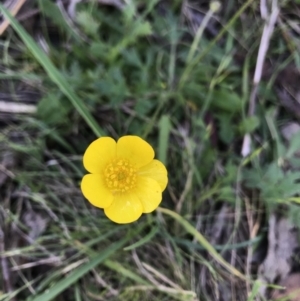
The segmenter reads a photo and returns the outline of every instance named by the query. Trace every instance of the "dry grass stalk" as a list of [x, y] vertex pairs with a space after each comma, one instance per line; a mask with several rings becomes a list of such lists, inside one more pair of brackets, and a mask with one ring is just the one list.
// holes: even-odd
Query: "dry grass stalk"
[[[10, 10], [11, 15], [15, 17], [22, 7], [25, 4], [26, 0], [15, 0], [17, 1], [13, 1], [12, 7], [8, 10]], [[8, 27], [10, 23], [10, 21], [6, 19], [4, 19], [0, 25], [0, 37], [3, 34]], [[9, 2], [5, 2], [4, 5], [7, 6], [6, 4]]]

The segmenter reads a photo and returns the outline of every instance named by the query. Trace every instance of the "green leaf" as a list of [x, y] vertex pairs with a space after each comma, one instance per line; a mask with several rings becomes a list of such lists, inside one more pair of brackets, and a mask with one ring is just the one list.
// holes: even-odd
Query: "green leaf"
[[141, 61], [140, 57], [135, 47], [131, 49], [127, 49], [122, 52], [122, 54], [127, 64], [130, 65], [140, 68], [144, 67]]
[[231, 143], [234, 137], [234, 129], [233, 124], [231, 118], [232, 117], [227, 114], [219, 114], [221, 115], [217, 116], [218, 120], [219, 120], [220, 126], [219, 134], [221, 139], [224, 143], [229, 144]]
[[136, 5], [134, 1], [128, 1], [127, 0], [126, 5], [123, 10], [123, 14], [124, 20], [126, 23], [131, 23], [134, 18], [136, 14]]
[[238, 95], [232, 91], [224, 89], [217, 90], [213, 92], [212, 99], [212, 106], [213, 106], [219, 109], [229, 112], [236, 112], [242, 109], [242, 98]]
[[86, 33], [96, 37], [98, 33], [98, 31], [100, 24], [95, 21], [91, 15], [85, 11], [80, 11], [82, 12], [78, 12], [76, 17], [77, 21], [83, 28]]
[[266, 171], [264, 175], [263, 176], [263, 180], [268, 183], [272, 186], [278, 183], [284, 176], [283, 172], [279, 166], [275, 163], [273, 163], [268, 166]]
[[222, 201], [226, 201], [230, 203], [235, 204], [236, 198], [236, 194], [233, 189], [232, 187], [228, 186], [227, 187], [223, 187], [219, 189], [218, 196], [218, 200]]
[[91, 55], [96, 59], [105, 60], [103, 61], [107, 60], [107, 59], [109, 52], [109, 47], [107, 44], [100, 41], [92, 41], [90, 45], [89, 50], [90, 55]]
[[146, 116], [153, 108], [155, 106], [154, 102], [149, 99], [145, 99], [141, 98], [142, 99], [138, 99], [136, 102], [134, 109], [138, 114]]
[[243, 179], [246, 187], [253, 188], [257, 188], [260, 190], [262, 199], [263, 199], [271, 204], [276, 204], [276, 202], [284, 202], [280, 200], [282, 200], [300, 193], [300, 188], [298, 183], [300, 178], [300, 172], [291, 171], [287, 172], [283, 172], [283, 170], [275, 162], [265, 167], [263, 171], [252, 169], [247, 170], [243, 171]]
[[56, 125], [62, 123], [66, 121], [67, 114], [68, 114], [70, 110], [70, 105], [69, 107], [66, 103], [64, 106], [64, 104], [60, 96], [61, 95], [53, 94], [55, 93], [50, 93], [41, 99], [38, 104], [37, 109], [37, 114], [40, 118], [42, 120], [47, 124], [50, 125]]
[[139, 22], [137, 21], [134, 28], [133, 34], [135, 37], [146, 36], [152, 34], [152, 29], [150, 23], [147, 21], [141, 21]]
[[239, 125], [239, 130], [241, 133], [242, 134], [251, 133], [259, 127], [260, 123], [260, 121], [258, 117], [256, 116], [252, 116], [245, 118]]

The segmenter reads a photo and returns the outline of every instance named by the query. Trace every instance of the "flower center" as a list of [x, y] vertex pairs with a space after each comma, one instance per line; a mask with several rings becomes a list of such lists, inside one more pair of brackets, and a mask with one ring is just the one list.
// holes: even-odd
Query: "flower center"
[[126, 192], [130, 190], [136, 186], [136, 178], [137, 178], [136, 174], [137, 170], [128, 160], [124, 159], [116, 159], [109, 163], [104, 170], [104, 177], [107, 187], [114, 193], [121, 193]]

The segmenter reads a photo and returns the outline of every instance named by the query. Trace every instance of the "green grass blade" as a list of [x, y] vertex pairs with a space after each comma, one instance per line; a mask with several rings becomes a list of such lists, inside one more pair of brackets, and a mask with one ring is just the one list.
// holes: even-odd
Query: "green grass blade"
[[83, 265], [77, 269], [72, 273], [57, 283], [43, 294], [36, 297], [28, 300], [33, 301], [51, 301], [57, 296], [77, 281], [92, 269], [96, 267], [128, 242], [132, 235], [128, 235], [128, 236], [118, 242], [113, 244], [102, 252], [96, 256], [92, 258], [89, 262]]
[[124, 251], [127, 251], [135, 249], [143, 245], [152, 240], [152, 239], [157, 233], [159, 229], [157, 228], [159, 227], [154, 227], [147, 235], [140, 240], [133, 244], [129, 246], [124, 248]]
[[260, 288], [264, 285], [258, 280], [256, 280], [253, 285], [251, 293], [247, 300], [248, 301], [252, 301], [256, 300], [256, 298], [258, 295]]
[[245, 279], [245, 276], [234, 267], [224, 260], [223, 258], [214, 248], [200, 232], [195, 228], [186, 220], [181, 216], [175, 212], [168, 209], [159, 207], [157, 210], [163, 213], [172, 217], [173, 218], [183, 226], [189, 234], [193, 235], [197, 240], [210, 255], [218, 262], [230, 272], [234, 275], [242, 279]]
[[168, 115], [163, 115], [160, 120], [159, 125], [159, 141], [158, 156], [159, 160], [163, 162], [166, 166], [167, 164], [167, 154], [169, 142], [169, 137], [171, 129], [171, 124], [170, 119]]
[[192, 73], [193, 68], [198, 65], [203, 58], [207, 55], [212, 48], [221, 38], [232, 26], [242, 13], [251, 5], [254, 0], [247, 0], [241, 7], [234, 15], [228, 23], [222, 28], [218, 34], [200, 54], [189, 61], [187, 61], [187, 65], [179, 81], [179, 88], [181, 89], [184, 85], [188, 79], [190, 74]]
[[[258, 243], [262, 240], [260, 236], [258, 236], [254, 238], [253, 239], [238, 243], [234, 244], [218, 245], [214, 245], [213, 247], [217, 250], [221, 251], [237, 249], [252, 246]], [[195, 243], [188, 240], [178, 238], [174, 238], [174, 240], [177, 244], [185, 246], [189, 248], [190, 249], [200, 250], [204, 250], [205, 249], [202, 245], [196, 244]]]
[[125, 267], [117, 261], [107, 260], [103, 263], [107, 268], [117, 272], [118, 274], [123, 276], [124, 277], [132, 280], [139, 284], [148, 285], [149, 285], [149, 281], [145, 280], [137, 274], [129, 269]]
[[75, 93], [65, 78], [54, 65], [49, 58], [38, 46], [32, 38], [23, 28], [2, 4], [0, 4], [0, 10], [6, 18], [10, 21], [11, 25], [18, 34], [32, 54], [37, 60], [48, 74], [50, 78], [59, 88], [71, 102], [77, 111], [90, 127], [92, 129], [96, 136], [102, 136], [104, 133], [79, 97]]

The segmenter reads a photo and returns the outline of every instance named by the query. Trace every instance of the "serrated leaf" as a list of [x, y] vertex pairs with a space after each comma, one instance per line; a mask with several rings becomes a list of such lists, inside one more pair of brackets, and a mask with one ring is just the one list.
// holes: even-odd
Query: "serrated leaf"
[[150, 23], [147, 21], [141, 21], [136, 23], [134, 27], [133, 36], [138, 37], [142, 36], [146, 36], [152, 34], [152, 29]]
[[94, 18], [90, 14], [85, 11], [80, 11], [79, 13], [78, 11], [76, 18], [77, 22], [81, 25], [83, 29], [86, 33], [91, 35], [93, 36], [97, 36], [100, 24], [96, 22]]
[[141, 60], [136, 48], [134, 48], [130, 49], [124, 50], [122, 54], [127, 64], [130, 65], [141, 68], [143, 67]]
[[252, 116], [245, 118], [240, 124], [239, 126], [239, 130], [241, 133], [242, 134], [250, 133], [257, 129], [260, 124], [260, 121], [258, 117], [256, 116]]
[[48, 95], [42, 98], [39, 102], [37, 108], [37, 114], [40, 118], [42, 120], [46, 123], [50, 125], [55, 125], [63, 123], [66, 119], [67, 115], [71, 109], [70, 104], [68, 107], [68, 104], [61, 101], [61, 97], [59, 95], [55, 94], [48, 94]]
[[279, 168], [277, 164], [274, 163], [269, 165], [264, 175], [263, 176], [263, 180], [271, 185], [271, 186], [274, 185], [280, 180], [284, 177], [283, 171]]
[[109, 46], [106, 44], [100, 41], [93, 41], [90, 46], [89, 49], [89, 53], [97, 59], [106, 60], [109, 53]]

